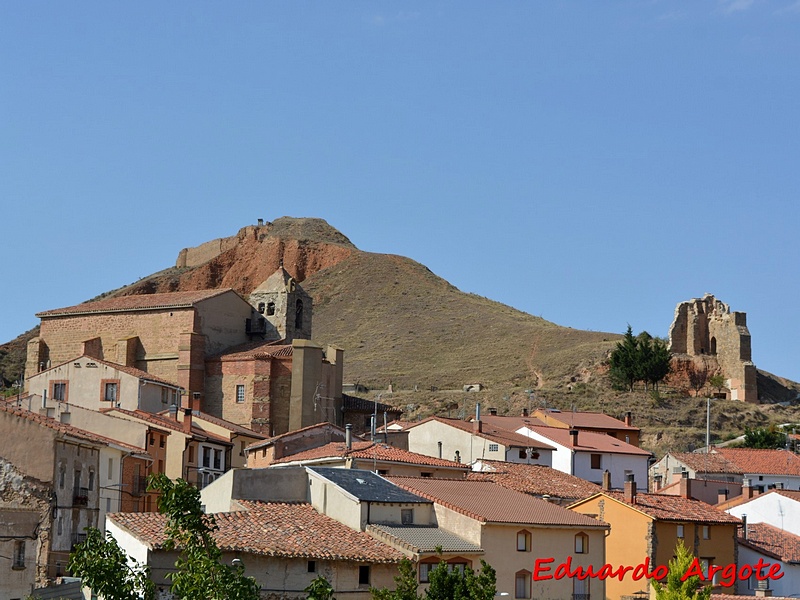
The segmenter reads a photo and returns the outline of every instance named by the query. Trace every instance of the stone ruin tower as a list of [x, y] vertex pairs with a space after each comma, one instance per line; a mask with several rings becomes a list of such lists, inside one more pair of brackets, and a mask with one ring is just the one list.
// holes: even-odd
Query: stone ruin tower
[[719, 368], [726, 379], [726, 385], [730, 391], [730, 399], [758, 403], [757, 377], [756, 368], [751, 359], [751, 338], [746, 323], [746, 312], [731, 312], [728, 305], [718, 300], [712, 294], [707, 294], [701, 299], [697, 298], [678, 304], [669, 334], [671, 351], [678, 360], [699, 357]]
[[300, 286], [281, 264], [278, 270], [252, 292], [249, 297], [249, 302], [267, 322], [268, 337], [285, 340], [285, 343], [290, 343], [295, 339], [311, 339], [312, 325], [312, 299]]

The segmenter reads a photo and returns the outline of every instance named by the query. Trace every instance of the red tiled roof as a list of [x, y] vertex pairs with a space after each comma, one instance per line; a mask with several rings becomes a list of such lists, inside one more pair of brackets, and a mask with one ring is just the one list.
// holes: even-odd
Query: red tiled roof
[[392, 482], [407, 490], [482, 522], [591, 527], [604, 527], [601, 522], [581, 514], [520, 492], [512, 490], [488, 481], [426, 478], [394, 477], [386, 477]]
[[346, 433], [344, 429], [328, 422], [321, 422], [271, 437], [262, 441], [256, 442], [247, 446], [245, 450], [249, 451], [269, 446], [282, 439], [291, 436], [304, 433], [316, 429], [321, 429], [328, 428], [341, 434], [343, 440]]
[[722, 455], [729, 461], [737, 465], [744, 474], [757, 474], [790, 475], [800, 476], [800, 457], [789, 451], [781, 449], [772, 450], [768, 449], [733, 448], [715, 448], [714, 451]]
[[670, 456], [683, 463], [696, 472], [707, 473], [742, 474], [742, 470], [738, 466], [727, 459], [722, 454], [716, 453], [692, 453], [670, 452]]
[[745, 539], [740, 531], [737, 541], [743, 545], [784, 562], [800, 563], [800, 536], [789, 533], [766, 523], [747, 523], [747, 538]]
[[[122, 408], [115, 407], [104, 411], [108, 413], [115, 412], [148, 422], [158, 427], [165, 428], [184, 433], [183, 422], [159, 414], [146, 412], [141, 410], [130, 411]], [[202, 423], [195, 422], [193, 418], [191, 429], [192, 436], [211, 439], [216, 442], [227, 445], [231, 445], [230, 439], [207, 431], [202, 428]]]
[[86, 302], [78, 305], [45, 311], [35, 314], [41, 318], [69, 315], [96, 313], [121, 312], [144, 310], [192, 307], [199, 302], [233, 290], [226, 288], [222, 289], [175, 292], [168, 293], [146, 294], [123, 296]]
[[540, 449], [553, 450], [554, 448], [545, 443], [532, 439], [520, 434], [496, 427], [484, 422], [481, 432], [474, 432], [474, 427], [473, 423], [459, 419], [436, 416], [432, 416], [408, 426], [407, 430], [430, 421], [436, 421], [456, 428], [471, 433], [477, 436], [508, 447], [536, 448]]
[[[194, 419], [199, 419], [222, 427], [234, 433], [265, 440], [267, 436], [240, 425], [231, 422], [221, 418], [199, 411], [194, 411]], [[158, 416], [165, 416], [169, 419], [169, 410], [159, 412]], [[198, 424], [202, 429], [202, 422]], [[172, 420], [173, 424], [176, 421]]]
[[601, 494], [633, 508], [657, 520], [664, 521], [674, 521], [704, 523], [740, 523], [739, 519], [712, 506], [699, 500], [689, 499], [678, 496], [644, 493], [637, 493], [634, 504], [625, 501], [622, 493], [605, 491]]
[[478, 481], [491, 481], [510, 489], [536, 496], [548, 495], [560, 498], [582, 499], [590, 496], [600, 491], [600, 486], [578, 477], [570, 475], [544, 465], [533, 465], [481, 459], [479, 462], [483, 464], [486, 470], [478, 472], [474, 471], [467, 474], [467, 479]]
[[[397, 563], [404, 557], [400, 552], [377, 540], [366, 533], [354, 530], [316, 511], [310, 504], [272, 503], [240, 500], [239, 502], [246, 510], [228, 513], [218, 513], [214, 515], [218, 529], [212, 534], [221, 550], [287, 558], [302, 558], [379, 563]], [[164, 532], [166, 516], [156, 513], [114, 513], [106, 517], [154, 549], [162, 548], [166, 538]]]
[[263, 342], [265, 341], [248, 342], [228, 349], [220, 353], [210, 357], [206, 360], [216, 360], [231, 361], [242, 360], [263, 359], [272, 357], [281, 358], [293, 356], [293, 346], [290, 344], [285, 344], [283, 340]]
[[572, 437], [568, 429], [543, 426], [528, 426], [529, 429], [558, 444], [576, 451], [595, 452], [648, 456], [652, 453], [605, 434], [581, 430], [578, 434], [578, 444], [573, 446]]
[[546, 413], [551, 419], [556, 420], [569, 426], [580, 429], [616, 430], [623, 431], [639, 431], [639, 428], [627, 425], [622, 421], [604, 413], [599, 412], [581, 411], [564, 411], [564, 412], [547, 409]]
[[351, 451], [347, 450], [344, 442], [332, 442], [325, 445], [285, 456], [274, 463], [305, 462], [328, 458], [345, 458], [349, 457], [417, 465], [440, 467], [458, 469], [466, 471], [470, 467], [453, 461], [428, 456], [408, 451], [381, 443], [366, 441], [353, 441]]

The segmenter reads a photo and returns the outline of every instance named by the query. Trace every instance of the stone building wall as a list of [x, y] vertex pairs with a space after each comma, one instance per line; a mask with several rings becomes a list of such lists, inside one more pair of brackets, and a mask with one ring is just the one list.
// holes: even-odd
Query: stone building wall
[[731, 399], [749, 402], [758, 402], [758, 394], [756, 378], [756, 369], [751, 358], [751, 338], [746, 322], [746, 312], [731, 312], [728, 305], [718, 300], [712, 294], [707, 294], [702, 298], [697, 298], [678, 304], [670, 331], [670, 350], [679, 360], [689, 358], [701, 357], [725, 376]]

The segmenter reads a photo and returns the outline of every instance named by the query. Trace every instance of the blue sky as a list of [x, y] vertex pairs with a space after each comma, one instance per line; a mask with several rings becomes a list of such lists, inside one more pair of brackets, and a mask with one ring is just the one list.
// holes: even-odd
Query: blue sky
[[410, 256], [459, 287], [570, 327], [622, 333], [629, 322], [634, 330], [666, 336], [677, 303], [709, 292], [747, 314], [756, 366], [800, 381], [796, 344], [800, 337], [798, 258], [800, 0], [731, 0], [578, 2], [135, 2], [32, 2], [0, 4], [0, 190], [2, 200], [4, 293], [0, 297], [0, 342], [36, 325], [36, 311], [74, 304], [172, 265], [179, 249], [236, 232], [241, 226], [286, 215], [324, 218], [364, 250]]

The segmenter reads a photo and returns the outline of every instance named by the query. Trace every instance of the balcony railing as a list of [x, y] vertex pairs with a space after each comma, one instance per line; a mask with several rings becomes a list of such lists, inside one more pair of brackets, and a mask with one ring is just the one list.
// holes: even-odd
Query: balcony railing
[[587, 594], [572, 594], [572, 600], [590, 600], [590, 594], [586, 593]]
[[89, 489], [82, 487], [76, 490], [73, 497], [73, 506], [87, 506], [88, 504]]

